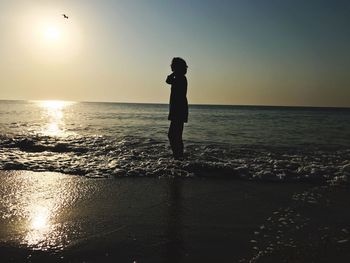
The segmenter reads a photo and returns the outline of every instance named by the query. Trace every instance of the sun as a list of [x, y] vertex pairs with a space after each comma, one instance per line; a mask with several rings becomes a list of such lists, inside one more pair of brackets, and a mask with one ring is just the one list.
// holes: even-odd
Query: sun
[[32, 30], [32, 37], [33, 48], [37, 49], [39, 53], [45, 53], [47, 55], [49, 51], [51, 58], [53, 54], [58, 52], [60, 55], [64, 52], [67, 52], [71, 43], [68, 43], [69, 38], [67, 36], [69, 29], [60, 20], [56, 19], [51, 19], [48, 18], [39, 20], [39, 18]]
[[36, 61], [48, 63], [67, 63], [73, 59], [77, 58], [80, 54], [82, 45], [80, 20], [71, 15], [75, 19], [66, 19], [62, 16], [62, 12], [57, 10], [57, 8], [49, 7], [44, 8], [41, 5], [33, 6], [24, 11], [17, 22], [17, 31], [22, 51]]
[[61, 33], [59, 29], [59, 28], [56, 27], [51, 25], [47, 25], [49, 26], [44, 27], [43, 32], [43, 36], [46, 41], [51, 42], [55, 42], [59, 41], [61, 37]]

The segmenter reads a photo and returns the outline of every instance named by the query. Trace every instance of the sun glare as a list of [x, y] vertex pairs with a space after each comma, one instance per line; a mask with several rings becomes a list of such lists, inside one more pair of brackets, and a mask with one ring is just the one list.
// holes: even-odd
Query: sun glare
[[47, 100], [43, 101], [35, 101], [39, 106], [48, 110], [56, 111], [60, 111], [64, 108], [70, 105], [74, 104], [74, 102], [70, 101], [51, 100], [50, 100]]
[[62, 54], [62, 52], [66, 52], [69, 50], [69, 46], [74, 43], [68, 43], [69, 38], [68, 36], [69, 32], [69, 28], [62, 22], [58, 20], [54, 19], [50, 20], [50, 19], [44, 20], [38, 20], [34, 28], [32, 29], [33, 39], [32, 39], [34, 47], [36, 46], [42, 52], [48, 51], [52, 54], [57, 53]]
[[59, 40], [61, 36], [61, 32], [56, 27], [52, 26], [48, 26], [43, 30], [44, 38], [48, 41], [57, 41]]
[[68, 62], [69, 58], [73, 58], [80, 54], [81, 45], [79, 19], [64, 19], [61, 14], [62, 12], [52, 7], [50, 8], [43, 8], [40, 6], [34, 6], [27, 10], [23, 11], [23, 14], [17, 23], [19, 36], [21, 40], [22, 50], [28, 52], [26, 53], [37, 61], [54, 62], [54, 63], [61, 62]]
[[42, 118], [44, 121], [42, 126], [40, 129], [39, 133], [49, 136], [59, 137], [63, 137], [68, 136], [74, 134], [74, 133], [66, 131], [65, 124], [65, 113], [66, 113], [65, 109], [76, 102], [69, 101], [49, 100], [45, 101], [32, 101], [35, 103], [42, 109]]
[[49, 210], [44, 207], [40, 207], [33, 216], [31, 220], [31, 224], [30, 225], [32, 229], [37, 230], [41, 230], [48, 226]]

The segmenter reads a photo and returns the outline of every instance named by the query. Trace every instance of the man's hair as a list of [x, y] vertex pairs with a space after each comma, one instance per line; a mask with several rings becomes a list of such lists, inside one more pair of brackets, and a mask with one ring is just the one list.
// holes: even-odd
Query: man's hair
[[174, 72], [183, 72], [185, 74], [188, 67], [185, 60], [179, 57], [174, 57], [172, 60], [171, 67]]

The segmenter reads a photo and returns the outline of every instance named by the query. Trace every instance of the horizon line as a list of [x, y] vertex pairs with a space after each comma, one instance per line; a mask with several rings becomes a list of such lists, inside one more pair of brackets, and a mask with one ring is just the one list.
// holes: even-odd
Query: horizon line
[[[202, 103], [189, 103], [189, 106], [225, 106], [246, 107], [275, 107], [296, 108], [325, 108], [332, 109], [330, 108], [339, 109], [350, 109], [350, 106], [321, 106], [299, 105], [282, 105], [260, 104], [224, 104], [206, 103], [208, 104]], [[54, 99], [46, 99], [48, 100], [42, 99], [37, 100], [29, 99], [0, 99], [0, 101], [28, 101], [26, 102], [35, 101], [63, 101], [81, 103], [107, 103], [114, 104], [112, 103], [123, 104], [138, 104], [159, 105], [167, 105], [170, 103], [158, 102], [132, 102], [110, 101], [83, 101], [85, 100], [79, 101], [70, 100]]]

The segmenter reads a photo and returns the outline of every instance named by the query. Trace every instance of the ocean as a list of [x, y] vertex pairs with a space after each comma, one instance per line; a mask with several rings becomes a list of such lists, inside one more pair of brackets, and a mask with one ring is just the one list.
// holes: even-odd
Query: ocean
[[346, 182], [350, 169], [350, 108], [275, 107], [259, 106], [234, 106], [190, 105], [189, 121], [184, 127], [185, 159], [181, 161], [172, 159], [167, 137], [169, 123], [167, 119], [168, 105], [159, 104], [103, 103], [52, 101], [0, 101], [0, 170], [50, 171], [96, 178], [137, 177], [190, 177], [237, 178], [251, 180], [289, 182], [312, 182], [323, 183], [329, 181]]

